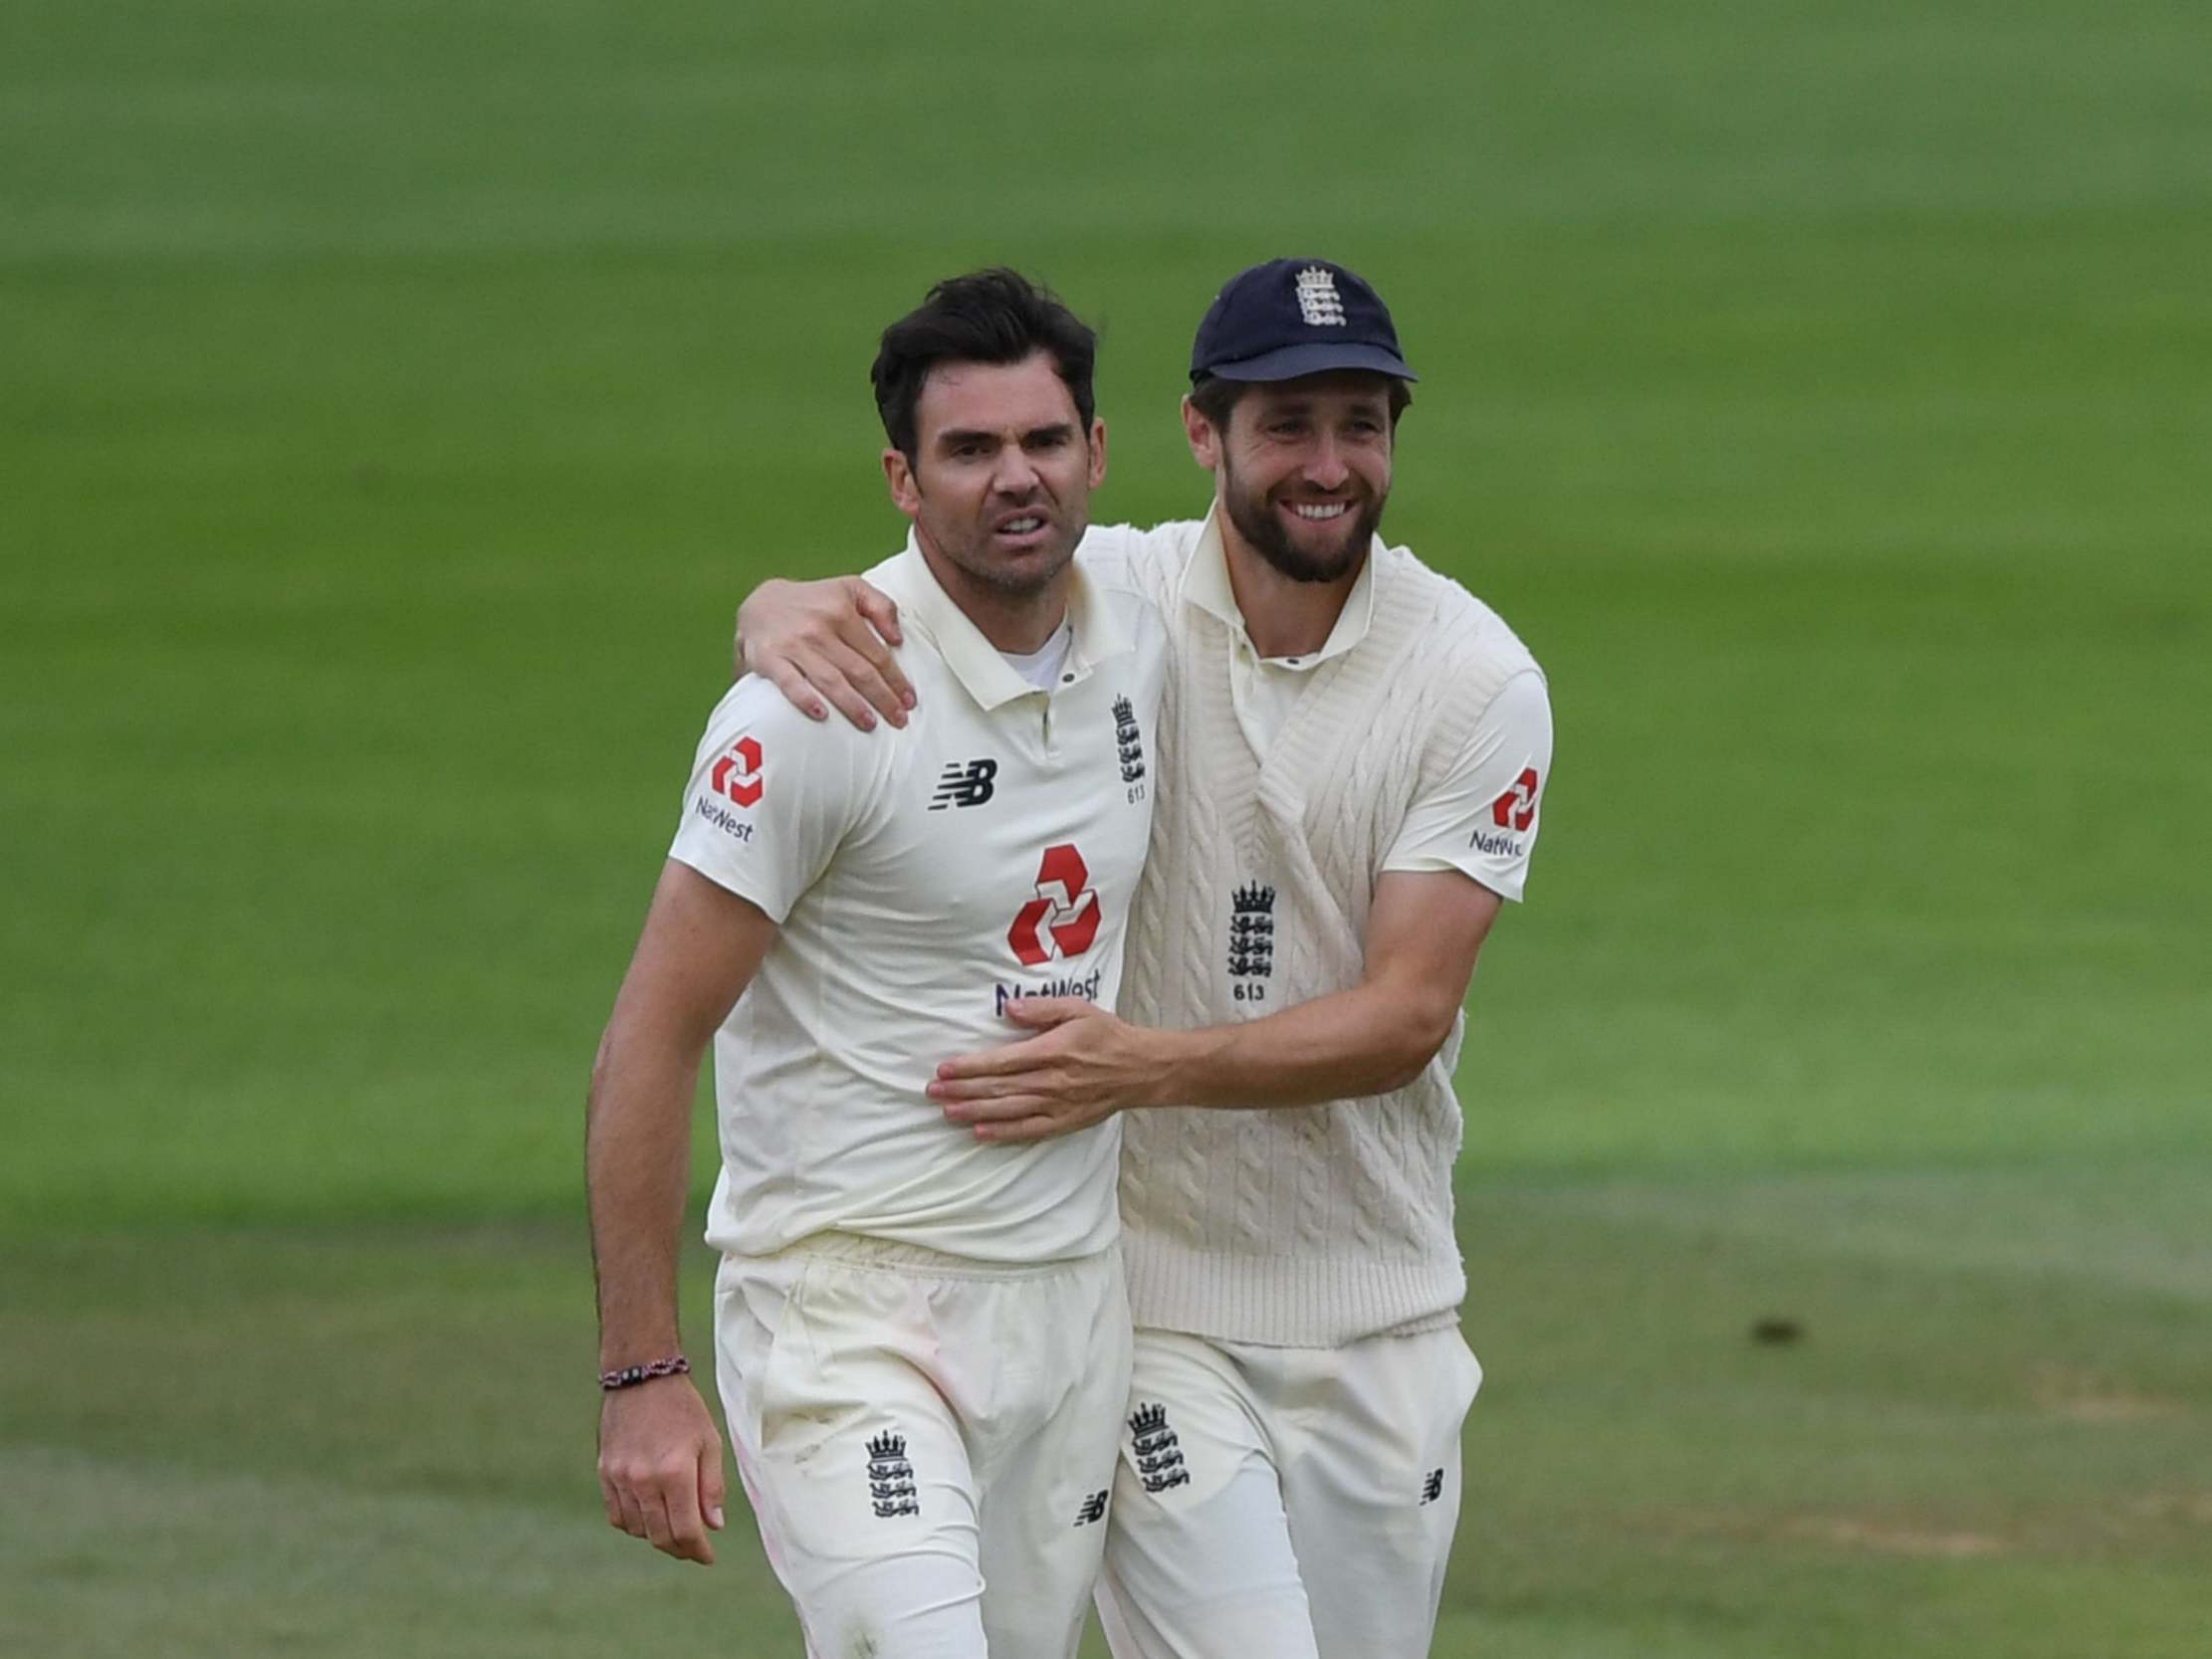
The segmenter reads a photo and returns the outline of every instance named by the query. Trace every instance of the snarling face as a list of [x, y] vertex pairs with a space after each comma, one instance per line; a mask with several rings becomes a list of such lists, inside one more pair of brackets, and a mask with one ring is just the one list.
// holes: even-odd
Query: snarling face
[[883, 457], [894, 500], [916, 526], [918, 541], [962, 579], [1000, 597], [1020, 599], [1041, 593], [1065, 570], [1088, 523], [1088, 500], [1105, 472], [1105, 433], [1102, 421], [1085, 428], [1050, 355], [1041, 350], [1013, 364], [947, 361], [930, 370], [917, 404], [916, 454], [911, 460], [894, 448]]

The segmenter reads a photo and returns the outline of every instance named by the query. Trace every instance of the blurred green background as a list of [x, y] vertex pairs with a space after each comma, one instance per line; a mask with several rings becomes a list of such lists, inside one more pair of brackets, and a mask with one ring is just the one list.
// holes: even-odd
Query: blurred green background
[[[84, 0], [0, 15], [0, 1651], [61, 1655], [584, 1655], [615, 1644], [795, 1655], [788, 1612], [738, 1519], [714, 1572], [679, 1568], [604, 1528], [591, 1471], [593, 1330], [578, 1188], [582, 1083], [726, 665], [734, 603], [761, 574], [854, 569], [897, 543], [864, 375], [876, 332], [942, 274], [1002, 260], [1041, 274], [1104, 329], [1100, 395], [1115, 447], [1099, 518], [1192, 517], [1206, 500], [1173, 418], [1191, 327], [1223, 277], [1270, 255], [1327, 253], [1382, 287], [1424, 380], [1403, 434], [1389, 530], [1500, 608], [1551, 671], [1560, 754], [1531, 894], [1486, 950], [1463, 1074], [1469, 1334], [1490, 1374], [1467, 1435], [1468, 1499], [1437, 1652], [1448, 1656], [2192, 1656], [2212, 1636], [2212, 37], [2201, 3], [1567, 1], [1557, 5], [943, 7]], [[1799, 1342], [1752, 1344], [1759, 1317], [1797, 1321]]]

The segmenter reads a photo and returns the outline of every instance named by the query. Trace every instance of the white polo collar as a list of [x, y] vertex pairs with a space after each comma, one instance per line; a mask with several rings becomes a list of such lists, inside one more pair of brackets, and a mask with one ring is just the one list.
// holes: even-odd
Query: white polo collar
[[[1218, 521], [1221, 507], [1216, 499], [1183, 572], [1181, 597], [1220, 620], [1249, 647], [1251, 643], [1243, 616], [1234, 598]], [[1266, 658], [1268, 663], [1302, 672], [1351, 650], [1365, 638], [1373, 623], [1376, 569], [1387, 548], [1377, 535], [1326, 641], [1317, 651], [1293, 657]]]
[[[905, 549], [871, 573], [870, 578], [900, 604], [901, 620], [924, 631], [978, 706], [988, 712], [1021, 696], [1042, 695], [1014, 669], [941, 586], [910, 529]], [[1057, 684], [1062, 688], [1084, 679], [1108, 658], [1134, 651], [1135, 642], [1091, 579], [1080, 557], [1073, 560], [1067, 614], [1074, 635]]]

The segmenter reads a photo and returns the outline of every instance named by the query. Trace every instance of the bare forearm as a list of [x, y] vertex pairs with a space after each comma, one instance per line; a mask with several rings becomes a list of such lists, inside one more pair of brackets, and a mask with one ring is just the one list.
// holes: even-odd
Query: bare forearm
[[1137, 1026], [1077, 999], [1031, 998], [1013, 1003], [1007, 1018], [1033, 1033], [1022, 1040], [955, 1057], [942, 1064], [928, 1091], [953, 1123], [968, 1126], [984, 1141], [1026, 1141], [1082, 1131], [1123, 1110], [1153, 1107], [1297, 1108], [1391, 1092], [1417, 1079], [1451, 1033], [1498, 897], [1455, 872], [1386, 873], [1378, 883], [1366, 940], [1366, 978], [1356, 987], [1321, 996], [1259, 1019], [1180, 1032]]
[[1439, 998], [1372, 984], [1319, 997], [1257, 1020], [1181, 1032], [1160, 1032], [1163, 1062], [1157, 1096], [1145, 1104], [1234, 1108], [1295, 1107], [1385, 1093], [1402, 1087], [1418, 1076], [1447, 1036], [1457, 1007]]
[[596, 1272], [602, 1369], [673, 1354], [680, 1346], [676, 1283], [680, 1235], [688, 1186], [690, 1113], [699, 1062], [623, 1035], [618, 1024], [608, 1030], [595, 1065], [587, 1120], [586, 1166], [594, 1265]]

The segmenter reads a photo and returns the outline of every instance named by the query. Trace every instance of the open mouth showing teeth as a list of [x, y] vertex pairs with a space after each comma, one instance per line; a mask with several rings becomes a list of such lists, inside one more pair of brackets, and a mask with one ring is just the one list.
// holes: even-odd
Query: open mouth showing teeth
[[1041, 518], [1032, 516], [1016, 518], [1002, 523], [999, 527], [1001, 533], [1016, 535], [1029, 534], [1042, 527], [1043, 521]]
[[1292, 512], [1301, 518], [1310, 521], [1325, 521], [1340, 517], [1349, 511], [1349, 503], [1326, 503], [1322, 504], [1292, 504]]

